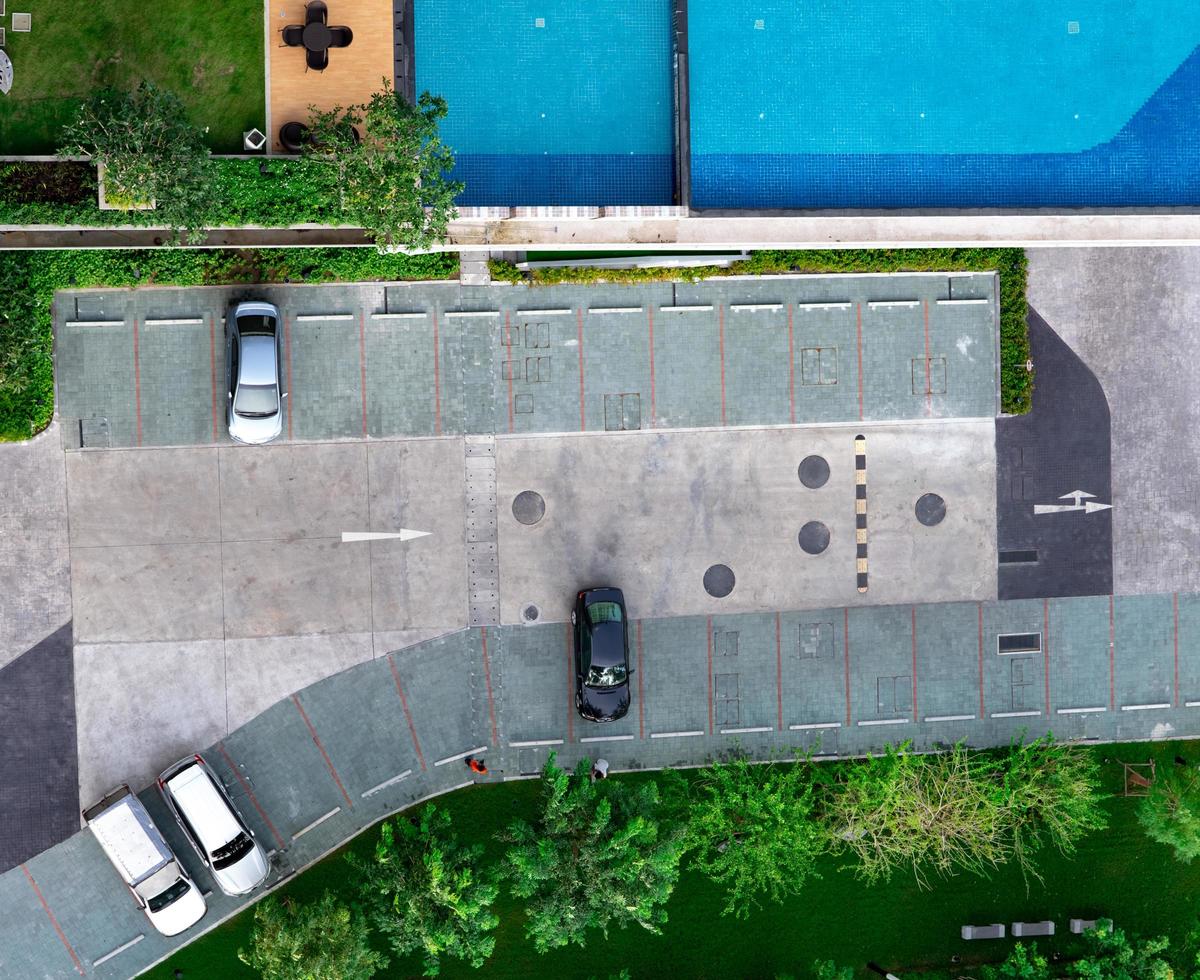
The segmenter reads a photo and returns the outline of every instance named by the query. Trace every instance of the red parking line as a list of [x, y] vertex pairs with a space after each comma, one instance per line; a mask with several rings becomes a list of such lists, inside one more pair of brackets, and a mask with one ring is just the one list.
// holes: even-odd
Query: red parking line
[[654, 427], [656, 416], [655, 360], [654, 349], [654, 328], [653, 305], [648, 306], [649, 354], [650, 389], [650, 427]]
[[850, 663], [850, 644], [848, 614], [848, 606], [844, 610], [844, 659], [845, 681], [846, 724], [849, 728], [851, 721]]
[[914, 605], [911, 609], [911, 631], [912, 653], [912, 709], [914, 723], [918, 718], [918, 710], [917, 659], [917, 635], [916, 608]]
[[583, 330], [583, 312], [581, 307], [577, 312], [577, 346], [579, 361], [579, 390], [580, 412], [580, 431], [586, 431], [585, 398], [584, 363]]
[[781, 641], [781, 614], [777, 611], [775, 616], [776, 624], [777, 682], [777, 715], [778, 719], [777, 726], [778, 730], [783, 730], [782, 672]]
[[721, 387], [721, 425], [726, 426], [726, 399], [725, 366], [724, 323], [724, 304], [718, 304], [719, 322], [720, 377]]
[[301, 704], [297, 694], [293, 694], [291, 698], [305, 723], [315, 744], [323, 758], [330, 772], [345, 800], [349, 808], [353, 809], [353, 803], [337, 773], [307, 714]]
[[637, 671], [638, 681], [638, 707], [639, 729], [639, 738], [645, 739], [644, 726], [644, 714], [643, 679], [644, 673], [642, 627], [642, 620], [637, 621], [637, 647], [638, 667]]
[[1115, 710], [1115, 615], [1114, 596], [1110, 594], [1109, 599], [1110, 639], [1110, 710]]
[[285, 350], [287, 365], [288, 397], [288, 439], [291, 440], [293, 436], [293, 421], [295, 397], [292, 381], [292, 366], [289, 317], [284, 316], [285, 339]]
[[862, 329], [862, 303], [856, 303], [857, 369], [858, 397], [859, 417], [860, 421], [864, 418], [863, 401], [863, 352]]
[[25, 864], [21, 864], [20, 866], [48, 917], [57, 935], [73, 961], [76, 971], [83, 976], [87, 976], [80, 959], [66, 937], [57, 919], [49, 907], [39, 887]]
[[[567, 724], [567, 743], [572, 743], [574, 739], [573, 726], [573, 720], [576, 709], [575, 700], [573, 660], [574, 656], [572, 627], [569, 621], [565, 626], [567, 673], [567, 695], [568, 701]], [[639, 699], [639, 711], [640, 709], [640, 697]]]
[[389, 656], [387, 659], [394, 679], [394, 683], [397, 691], [415, 749], [422, 771], [426, 771], [426, 765], [412, 718], [393, 657]]
[[485, 675], [485, 680], [492, 740], [492, 745], [498, 745], [498, 739], [492, 687], [490, 677], [490, 668], [487, 647], [487, 627], [481, 627], [481, 636], [482, 656]]
[[215, 359], [215, 316], [210, 314], [210, 357], [212, 392], [212, 404], [213, 442], [217, 442], [219, 429], [218, 422], [217, 378]]
[[360, 364], [361, 386], [362, 416], [362, 434], [365, 439], [368, 434], [367, 389], [366, 372], [365, 337], [365, 315], [360, 311]]
[[712, 617], [708, 616], [706, 621], [707, 643], [708, 683], [708, 702], [709, 724], [710, 734], [714, 732], [713, 683], [712, 656], [713, 658], [712, 644], [713, 638]]
[[140, 372], [139, 339], [138, 321], [136, 316], [133, 320], [133, 362], [135, 378], [135, 399], [136, 433], [137, 446], [141, 446], [143, 441], [140, 390]]
[[509, 360], [509, 432], [512, 433], [512, 368], [514, 368], [515, 357], [512, 354], [512, 324], [508, 322], [512, 316], [506, 308], [504, 314], [504, 348], [508, 350]]
[[978, 603], [978, 661], [979, 683], [979, 711], [981, 719], [986, 718], [984, 694], [983, 646], [983, 612], [982, 603]]
[[1174, 658], [1174, 687], [1173, 704], [1178, 706], [1179, 700], [1179, 625], [1178, 598], [1178, 593], [1173, 593], [1173, 636]]
[[1051, 691], [1050, 672], [1049, 611], [1048, 598], [1044, 599], [1042, 643], [1044, 656], [1044, 672], [1045, 708], [1047, 716], [1051, 717]]
[[929, 306], [928, 301], [923, 301], [924, 323], [925, 376], [925, 388], [926, 416], [931, 415], [932, 411], [931, 394], [932, 396], [931, 383], [930, 346], [929, 331]]
[[432, 315], [433, 319], [433, 362], [434, 384], [435, 434], [440, 436], [441, 432], [440, 397], [440, 360], [439, 337], [439, 328], [437, 315], [435, 311]]
[[222, 743], [218, 743], [218, 750], [222, 755], [233, 774], [254, 806], [256, 810], [275, 838], [279, 850], [283, 850], [285, 846], [283, 839], [254, 794], [247, 780], [243, 777], [234, 761], [230, 756]]
[[787, 307], [788, 319], [788, 343], [789, 357], [788, 361], [789, 377], [789, 396], [790, 418], [791, 424], [795, 424], [796, 419], [795, 412], [794, 360], [794, 339], [793, 324], [794, 306], [790, 302]]

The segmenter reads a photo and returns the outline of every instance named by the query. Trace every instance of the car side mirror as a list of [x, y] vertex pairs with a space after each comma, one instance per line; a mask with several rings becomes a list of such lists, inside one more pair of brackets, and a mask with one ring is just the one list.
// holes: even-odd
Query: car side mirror
[[288, 396], [288, 392], [284, 392], [281, 396], [281, 398], [287, 398]]

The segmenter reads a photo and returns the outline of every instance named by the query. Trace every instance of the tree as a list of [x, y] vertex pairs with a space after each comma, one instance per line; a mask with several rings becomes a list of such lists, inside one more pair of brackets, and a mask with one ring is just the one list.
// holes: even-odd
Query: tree
[[666, 919], [664, 906], [677, 880], [685, 842], [682, 829], [664, 833], [659, 828], [660, 804], [657, 787], [652, 782], [633, 786], [614, 780], [590, 781], [591, 761], [582, 760], [573, 775], [557, 768], [553, 752], [542, 771], [541, 812], [534, 823], [518, 819], [500, 836], [510, 844], [503, 865], [514, 896], [529, 899], [527, 933], [540, 953], [573, 942], [584, 946], [588, 929], [637, 924], [657, 934]]
[[1138, 818], [1147, 835], [1153, 840], [1172, 847], [1177, 860], [1189, 864], [1200, 852], [1200, 769], [1176, 767], [1157, 775], [1138, 811]]
[[797, 893], [814, 870], [815, 861], [828, 847], [828, 836], [814, 814], [815, 804], [809, 767], [798, 764], [751, 765], [744, 757], [725, 763], [717, 763], [702, 772], [692, 789], [687, 843], [696, 849], [692, 860], [700, 871], [726, 888], [727, 900], [724, 911], [744, 919], [758, 903], [758, 896], [764, 894], [777, 903]]
[[366, 922], [327, 891], [315, 903], [299, 904], [285, 898], [281, 902], [270, 896], [256, 906], [249, 950], [238, 949], [238, 958], [248, 966], [260, 972], [266, 980], [368, 980], [388, 963], [387, 957], [371, 949]]
[[87, 156], [104, 168], [104, 184], [109, 200], [123, 200], [132, 205], [153, 200], [157, 217], [179, 237], [186, 228], [189, 243], [203, 242], [206, 227], [216, 213], [213, 163], [202, 132], [189, 122], [182, 102], [173, 94], [144, 80], [133, 92], [107, 88], [96, 93], [80, 107], [75, 118], [64, 130], [59, 156]]
[[1128, 938], [1122, 929], [1115, 929], [1111, 920], [1102, 918], [1086, 935], [1087, 953], [1068, 967], [1067, 976], [1082, 980], [1171, 980], [1175, 973], [1167, 960], [1160, 955], [1169, 949], [1169, 941], [1165, 936], [1141, 940]]
[[373, 925], [387, 938], [396, 954], [423, 953], [425, 976], [437, 976], [442, 956], [462, 959], [478, 969], [493, 952], [498, 918], [491, 910], [498, 892], [494, 874], [478, 870], [483, 848], [479, 845], [464, 847], [450, 829], [450, 816], [431, 804], [422, 810], [419, 822], [409, 818], [383, 824], [373, 857], [366, 860], [352, 856], [350, 860], [358, 873], [364, 900]]
[[414, 107], [384, 79], [383, 87], [364, 105], [337, 107], [325, 112], [310, 108], [309, 128], [312, 145], [306, 149], [305, 161], [317, 171], [346, 223], [365, 228], [381, 249], [395, 246], [411, 249], [423, 249], [446, 238], [449, 220], [455, 215], [454, 199], [465, 186], [448, 178], [454, 165], [453, 152], [439, 141], [438, 123], [447, 113], [446, 101], [425, 91]]
[[906, 745], [846, 766], [825, 800], [822, 814], [837, 850], [851, 852], [859, 861], [858, 873], [868, 881], [887, 880], [898, 867], [909, 866], [923, 885], [928, 871], [947, 876], [961, 870], [984, 873], [1009, 861], [1016, 861], [1025, 873], [1037, 874], [1031, 858], [1046, 843], [1070, 854], [1082, 835], [1106, 825], [1095, 758], [1082, 748], [1055, 744], [1048, 736], [1027, 745], [1016, 744], [1004, 753], [971, 752], [959, 744], [949, 752], [920, 756], [909, 753]]
[[1046, 957], [1039, 953], [1036, 944], [1017, 943], [1003, 962], [997, 965], [984, 965], [981, 969], [982, 980], [1047, 980], [1051, 977], [1050, 964]]

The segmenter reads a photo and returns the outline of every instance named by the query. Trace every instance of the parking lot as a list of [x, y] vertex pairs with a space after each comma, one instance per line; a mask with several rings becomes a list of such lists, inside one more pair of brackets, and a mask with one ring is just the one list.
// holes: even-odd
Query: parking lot
[[917, 418], [991, 418], [997, 413], [996, 277], [985, 274], [775, 277], [641, 286], [465, 287], [450, 283], [387, 285], [105, 290], [59, 293], [55, 305], [59, 409], [67, 448], [194, 445], [224, 442], [225, 381], [224, 316], [231, 302], [254, 297], [275, 303], [282, 313], [285, 371], [290, 389], [285, 438], [298, 440], [706, 427]]

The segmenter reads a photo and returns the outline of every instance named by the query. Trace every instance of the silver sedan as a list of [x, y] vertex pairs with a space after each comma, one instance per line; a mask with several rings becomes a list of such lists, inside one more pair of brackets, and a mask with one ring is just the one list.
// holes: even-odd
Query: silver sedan
[[236, 442], [248, 444], [265, 444], [278, 437], [282, 431], [283, 401], [287, 396], [282, 367], [281, 319], [277, 307], [261, 300], [237, 303], [226, 316], [227, 422], [230, 437]]

